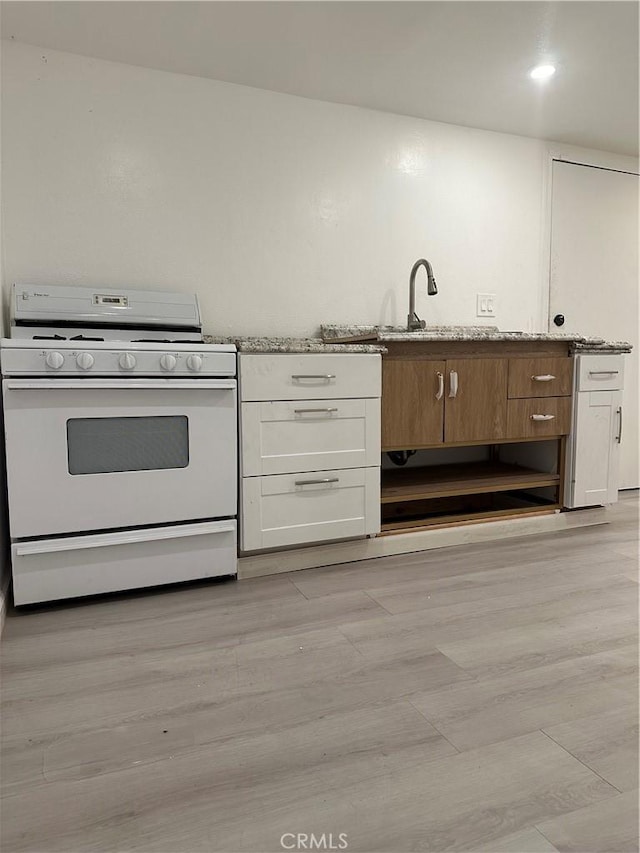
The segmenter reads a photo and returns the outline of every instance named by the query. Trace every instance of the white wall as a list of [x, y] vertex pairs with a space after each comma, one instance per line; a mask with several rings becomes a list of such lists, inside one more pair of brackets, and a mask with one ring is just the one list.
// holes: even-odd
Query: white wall
[[218, 333], [310, 334], [323, 322], [406, 322], [409, 269], [421, 255], [432, 260], [441, 293], [435, 300], [420, 296], [417, 310], [432, 323], [475, 323], [475, 293], [497, 293], [497, 323], [504, 328], [536, 329], [541, 321], [540, 279], [544, 146], [538, 141], [321, 102], [4, 42], [2, 111], [6, 281], [148, 287], [199, 292], [208, 332]]
[[504, 329], [546, 329], [545, 179], [548, 169], [548, 146], [537, 140], [447, 125], [55, 52], [12, 42], [3, 42], [3, 192], [6, 282], [63, 283], [185, 290], [199, 292], [207, 331], [216, 334], [310, 334], [323, 322], [406, 322], [408, 275], [413, 261], [422, 255], [432, 260], [440, 291], [436, 298], [418, 297], [418, 312], [431, 323], [475, 323], [476, 292], [497, 293], [497, 324]]
[[[426, 256], [433, 264], [440, 291], [436, 298], [418, 297], [418, 312], [431, 323], [475, 323], [476, 292], [497, 293], [497, 324], [504, 329], [546, 329], [548, 254], [548, 198], [549, 146], [537, 140], [441, 124], [51, 51], [13, 42], [3, 42], [2, 138], [5, 287], [16, 281], [186, 290], [199, 293], [207, 331], [216, 334], [311, 334], [321, 322], [405, 323], [409, 272], [415, 258]], [[631, 158], [555, 145], [554, 155], [632, 169]]]

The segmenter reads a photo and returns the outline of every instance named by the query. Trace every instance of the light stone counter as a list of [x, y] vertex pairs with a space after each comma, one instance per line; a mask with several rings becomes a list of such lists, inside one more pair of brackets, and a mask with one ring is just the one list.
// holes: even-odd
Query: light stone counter
[[236, 345], [238, 352], [245, 353], [379, 353], [386, 352], [386, 348], [382, 345], [374, 343], [338, 343], [326, 342], [319, 338], [256, 337], [229, 337], [223, 338], [204, 335], [204, 343], [230, 343]]
[[589, 337], [567, 332], [550, 333], [503, 331], [494, 326], [433, 326], [423, 330], [410, 332], [401, 327], [381, 326], [333, 325], [321, 325], [322, 339], [326, 341], [367, 342], [389, 343], [407, 341], [425, 342], [440, 341], [508, 341], [512, 342], [551, 341], [567, 341], [575, 352], [601, 352], [622, 353], [631, 351], [632, 345], [627, 342], [608, 342], [601, 338]]

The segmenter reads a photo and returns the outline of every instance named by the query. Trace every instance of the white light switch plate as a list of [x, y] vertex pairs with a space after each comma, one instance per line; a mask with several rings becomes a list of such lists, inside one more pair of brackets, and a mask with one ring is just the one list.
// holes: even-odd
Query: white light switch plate
[[496, 294], [487, 294], [477, 293], [477, 304], [476, 315], [479, 317], [491, 317], [495, 316], [496, 310]]

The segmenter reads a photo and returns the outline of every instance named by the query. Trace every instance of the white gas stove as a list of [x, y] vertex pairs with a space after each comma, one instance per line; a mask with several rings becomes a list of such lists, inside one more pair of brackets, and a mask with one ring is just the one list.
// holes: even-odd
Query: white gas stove
[[13, 288], [11, 338], [0, 342], [14, 595], [16, 605], [236, 573], [237, 438], [236, 357], [233, 345], [204, 345], [197, 299], [192, 296], [124, 290], [17, 286]]

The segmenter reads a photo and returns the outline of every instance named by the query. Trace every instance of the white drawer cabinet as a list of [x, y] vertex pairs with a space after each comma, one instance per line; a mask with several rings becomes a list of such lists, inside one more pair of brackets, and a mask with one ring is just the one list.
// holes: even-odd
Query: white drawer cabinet
[[381, 394], [381, 356], [372, 354], [304, 354], [240, 354], [241, 401], [266, 401], [353, 398], [379, 398]]
[[254, 476], [366, 466], [378, 466], [380, 457], [380, 400], [376, 399], [341, 399], [321, 401], [316, 400], [242, 403], [241, 409], [242, 425], [242, 476]]
[[242, 548], [247, 551], [362, 536], [378, 533], [380, 510], [380, 476], [378, 467], [372, 467], [268, 476], [243, 479], [242, 511], [243, 515]]
[[623, 386], [624, 368], [624, 355], [596, 355], [590, 354], [577, 357], [577, 391], [590, 391], [621, 390]]
[[622, 440], [622, 419], [623, 355], [589, 354], [577, 357], [576, 384], [574, 396], [573, 421], [568, 450], [565, 489], [565, 506], [572, 508], [617, 503], [618, 496], [620, 444]]
[[241, 434], [241, 551], [252, 551], [377, 534], [380, 528], [380, 421], [381, 357], [376, 354], [241, 354], [239, 359]]

